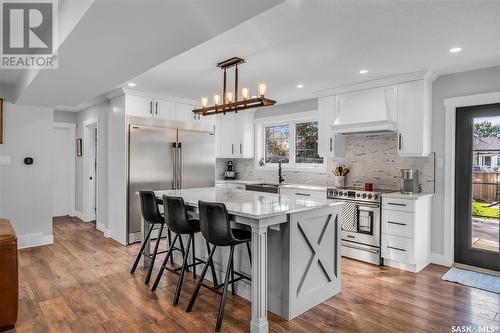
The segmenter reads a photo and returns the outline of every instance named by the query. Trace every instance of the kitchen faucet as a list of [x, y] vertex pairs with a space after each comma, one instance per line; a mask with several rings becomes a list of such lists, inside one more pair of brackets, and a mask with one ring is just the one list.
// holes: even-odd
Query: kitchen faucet
[[279, 184], [283, 183], [284, 182], [284, 178], [282, 174], [282, 162], [281, 160], [277, 163], [279, 163], [278, 168], [278, 178]]

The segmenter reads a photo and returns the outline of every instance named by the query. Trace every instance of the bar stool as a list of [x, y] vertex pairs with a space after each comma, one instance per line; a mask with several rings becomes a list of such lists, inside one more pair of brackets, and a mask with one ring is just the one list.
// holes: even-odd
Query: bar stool
[[[141, 213], [143, 218], [150, 226], [142, 245], [130, 272], [133, 275], [142, 256], [144, 256], [151, 259], [144, 283], [148, 284], [150, 280], [155, 261], [157, 254], [160, 254], [168, 252], [167, 250], [158, 252], [159, 245], [165, 223], [165, 219], [160, 213], [156, 197], [153, 191], [140, 191]], [[154, 227], [159, 225], [160, 226], [157, 239], [154, 248], [153, 252], [151, 255], [144, 252], [146, 245], [149, 246], [151, 234]], [[179, 251], [184, 254], [184, 247], [182, 241], [180, 243], [180, 248], [171, 248], [171, 233], [168, 229], [168, 236], [169, 250]]]
[[[201, 231], [206, 240], [213, 245], [207, 261], [210, 262], [217, 247], [230, 247], [230, 251], [225, 274], [224, 287], [219, 306], [216, 326], [214, 330], [220, 331], [222, 324], [224, 313], [224, 308], [227, 296], [228, 287], [230, 284], [234, 295], [234, 283], [242, 279], [252, 280], [249, 277], [234, 271], [233, 255], [235, 246], [241, 244], [246, 243], [249, 257], [251, 258], [251, 254], [249, 242], [251, 241], [251, 232], [243, 229], [232, 229], [226, 206], [222, 203], [211, 203], [200, 201], [198, 202]], [[205, 264], [189, 303], [186, 312], [191, 312], [197, 297], [209, 264]], [[234, 278], [235, 273], [238, 277]]]
[[[194, 234], [200, 232], [200, 223], [198, 219], [190, 218], [186, 209], [184, 201], [182, 197], [164, 196], [163, 198], [163, 203], [165, 210], [165, 220], [169, 229], [176, 234], [170, 247], [173, 248], [178, 238], [181, 240], [181, 235], [189, 235], [186, 250], [183, 254], [183, 261], [178, 280], [175, 294], [173, 302], [174, 307], [178, 304], [183, 284], [185, 271], [192, 266], [193, 269], [193, 278], [196, 279], [196, 266], [204, 263], [211, 268], [214, 286], [218, 285], [215, 269], [212, 260], [206, 262], [195, 257], [195, 247]], [[165, 269], [169, 270], [166, 266], [168, 261], [172, 256], [171, 250], [168, 250], [156, 279], [151, 289], [152, 293], [156, 290]], [[190, 248], [192, 248], [192, 263], [188, 265], [188, 260]], [[210, 246], [206, 240], [207, 251], [210, 253]]]

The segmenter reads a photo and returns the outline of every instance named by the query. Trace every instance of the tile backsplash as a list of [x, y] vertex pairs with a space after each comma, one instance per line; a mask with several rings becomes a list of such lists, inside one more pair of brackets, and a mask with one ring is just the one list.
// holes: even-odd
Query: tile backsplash
[[[399, 189], [399, 170], [405, 168], [419, 169], [419, 179], [424, 192], [434, 192], [434, 155], [427, 157], [399, 157], [397, 150], [397, 133], [381, 133], [376, 134], [350, 135], [346, 136], [346, 157], [342, 160], [327, 159], [327, 172], [318, 172], [283, 171], [285, 182], [320, 185], [333, 186], [334, 182], [334, 175], [330, 172], [341, 162], [351, 170], [346, 178], [346, 186], [363, 187], [365, 182], [374, 183], [375, 188], [394, 189]], [[266, 182], [277, 182], [277, 171], [254, 170], [254, 159], [232, 159], [236, 170], [238, 179], [247, 180], [254, 180]], [[223, 174], [226, 169], [226, 163], [229, 159], [217, 159], [216, 168], [216, 179], [223, 179]]]

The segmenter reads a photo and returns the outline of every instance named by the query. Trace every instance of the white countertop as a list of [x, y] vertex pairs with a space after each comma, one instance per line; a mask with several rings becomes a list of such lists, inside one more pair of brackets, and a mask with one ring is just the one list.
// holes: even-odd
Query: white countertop
[[199, 200], [211, 202], [221, 202], [225, 204], [230, 214], [256, 219], [261, 219], [269, 217], [306, 211], [343, 204], [339, 202], [325, 199], [317, 199], [289, 196], [277, 194], [249, 191], [244, 191], [236, 189], [226, 188], [208, 187], [210, 188], [201, 188], [174, 190], [155, 191], [155, 194], [160, 198], [164, 195], [178, 196], [182, 197], [187, 205], [196, 207]]
[[413, 200], [417, 200], [422, 198], [431, 197], [435, 195], [432, 193], [426, 193], [420, 192], [422, 193], [408, 194], [403, 194], [399, 192], [392, 192], [390, 193], [383, 193], [382, 196], [384, 198], [393, 198], [400, 199]]
[[[299, 189], [326, 192], [327, 188], [327, 186], [316, 185], [302, 184], [287, 183], [283, 183], [279, 187], [288, 188]], [[250, 184], [275, 183], [273, 182], [268, 182], [260, 180], [261, 181], [241, 180], [216, 180], [216, 183], [221, 184], [227, 183], [244, 184]]]

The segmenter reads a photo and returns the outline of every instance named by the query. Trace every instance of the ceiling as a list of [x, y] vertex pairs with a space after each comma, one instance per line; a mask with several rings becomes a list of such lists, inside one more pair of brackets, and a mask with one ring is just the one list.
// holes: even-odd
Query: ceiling
[[[500, 1], [280, 1], [241, 0], [237, 1], [125, 1], [87, 0], [87, 4], [75, 11], [73, 22], [59, 48], [59, 69], [39, 71], [0, 70], [0, 86], [11, 85], [16, 103], [49, 106], [64, 110], [77, 111], [99, 100], [108, 93], [132, 81], [137, 84], [135, 89], [195, 100], [221, 90], [222, 73], [214, 64], [234, 56], [245, 58], [248, 62], [240, 66], [240, 86], [248, 86], [255, 95], [258, 81], [265, 80], [268, 85], [268, 96], [282, 103], [312, 98], [317, 91], [430, 68], [439, 75], [500, 64]], [[447, 50], [456, 46], [463, 47], [462, 52], [453, 54]], [[358, 70], [367, 68], [368, 74], [361, 75]], [[297, 89], [296, 84], [303, 84], [305, 88]]]
[[115, 1], [98, 0], [81, 5], [79, 1], [68, 1], [67, 15], [60, 14], [59, 21], [74, 23], [70, 31], [64, 31], [64, 39], [58, 49], [58, 70], [26, 71], [17, 77], [13, 74], [4, 75], [5, 70], [0, 73], [0, 83], [10, 83], [15, 80], [13, 100], [19, 104], [53, 107], [59, 105], [71, 107], [96, 99], [99, 95], [107, 93], [123, 82], [247, 20], [281, 2], [281, 0], [263, 1], [256, 0], [230, 1], [209, 0], [205, 1]]
[[[135, 89], [199, 100], [200, 96], [210, 96], [221, 89], [222, 73], [214, 64], [234, 56], [245, 58], [248, 62], [240, 66], [240, 86], [249, 86], [252, 94], [256, 93], [257, 83], [261, 80], [268, 82], [268, 96], [281, 103], [312, 98], [317, 91], [380, 78], [427, 69], [431, 69], [439, 75], [500, 64], [500, 1], [287, 1], [195, 47], [132, 79], [137, 85]], [[463, 47], [463, 52], [450, 54], [449, 49], [456, 46]], [[367, 68], [368, 72], [362, 76], [358, 70]], [[296, 84], [303, 84], [305, 88], [297, 89]]]

